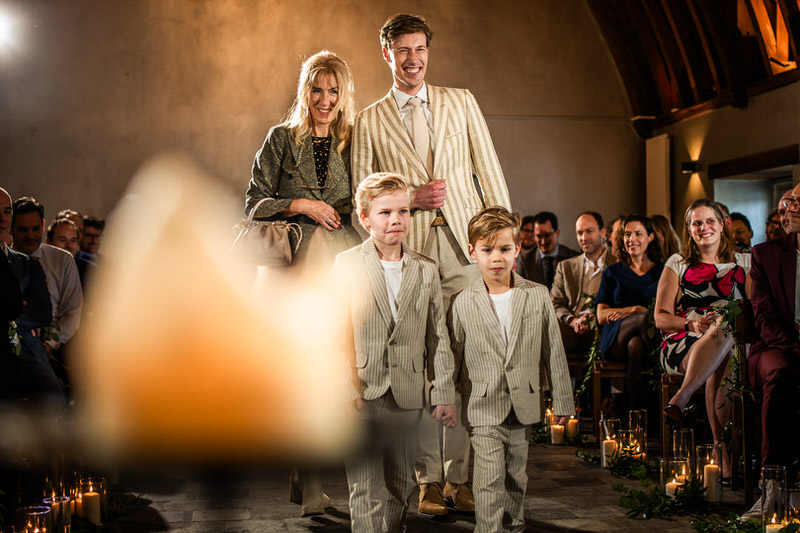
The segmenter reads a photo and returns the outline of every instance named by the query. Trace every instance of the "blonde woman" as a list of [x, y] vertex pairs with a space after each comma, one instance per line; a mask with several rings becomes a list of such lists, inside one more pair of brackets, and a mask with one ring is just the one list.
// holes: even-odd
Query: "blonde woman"
[[[257, 206], [254, 217], [260, 219], [288, 220], [299, 224], [303, 234], [301, 245], [295, 257], [295, 263], [304, 261], [315, 244], [326, 247], [324, 262], [332, 262], [335, 254], [357, 245], [361, 240], [350, 222], [352, 210], [352, 195], [350, 173], [350, 144], [354, 111], [354, 92], [351, 72], [345, 61], [329, 51], [321, 51], [311, 56], [303, 63], [300, 73], [296, 98], [284, 122], [270, 129], [262, 147], [256, 154], [246, 195], [246, 214]], [[330, 264], [317, 264], [317, 268], [326, 269]]]

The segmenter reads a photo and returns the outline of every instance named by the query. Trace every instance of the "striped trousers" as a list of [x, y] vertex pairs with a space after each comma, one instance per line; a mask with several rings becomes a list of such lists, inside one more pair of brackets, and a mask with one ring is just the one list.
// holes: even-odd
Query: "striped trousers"
[[365, 401], [361, 414], [366, 430], [366, 437], [363, 443], [345, 463], [350, 499], [351, 530], [356, 533], [402, 532], [409, 498], [415, 486], [413, 469], [416, 449], [417, 429], [423, 411], [418, 409], [400, 409], [390, 391], [375, 400]]
[[[474, 456], [473, 479], [473, 492], [475, 500], [475, 516], [476, 524], [475, 533], [495, 533], [501, 531], [521, 532], [525, 530], [524, 513], [524, 497], [528, 480], [526, 472], [531, 426], [519, 423], [512, 409], [511, 413], [502, 424], [491, 426], [477, 426], [469, 429]], [[503, 527], [504, 514], [508, 516], [507, 528]]]

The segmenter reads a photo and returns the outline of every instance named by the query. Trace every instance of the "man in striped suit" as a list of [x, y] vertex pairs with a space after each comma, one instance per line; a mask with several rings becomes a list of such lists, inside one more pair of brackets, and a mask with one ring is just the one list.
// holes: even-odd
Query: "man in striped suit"
[[[396, 172], [404, 177], [412, 190], [412, 213], [408, 247], [434, 259], [438, 264], [444, 303], [465, 285], [469, 262], [466, 227], [471, 216], [488, 204], [511, 208], [506, 183], [485, 121], [474, 97], [468, 90], [429, 86], [424, 82], [432, 33], [423, 17], [399, 13], [388, 20], [379, 32], [383, 56], [393, 75], [393, 87], [387, 95], [359, 113], [355, 121], [352, 150], [352, 174], [355, 185], [374, 171]], [[441, 484], [445, 482], [444, 493], [452, 507], [462, 511], [473, 511], [472, 495], [466, 485], [469, 475], [469, 438], [461, 425], [450, 430], [424, 423], [420, 433], [420, 453], [416, 468], [420, 491], [420, 513], [426, 515], [446, 515]]]
[[[352, 327], [354, 355], [354, 388], [352, 396], [369, 432], [365, 447], [346, 462], [350, 501], [352, 532], [371, 533], [403, 531], [403, 521], [413, 487], [413, 466], [416, 449], [416, 431], [419, 420], [429, 418], [454, 427], [457, 417], [453, 380], [453, 361], [442, 308], [440, 280], [434, 261], [409, 249], [403, 244], [410, 220], [410, 200], [408, 190], [402, 178], [396, 174], [376, 173], [365, 179], [356, 191], [355, 200], [360, 223], [370, 232], [370, 238], [360, 245], [339, 255], [334, 266], [335, 278], [343, 290]], [[430, 376], [433, 387], [427, 400], [425, 378], [426, 369]], [[436, 406], [431, 415], [422, 412], [425, 404]]]
[[[455, 359], [458, 389], [462, 397], [462, 418], [466, 419], [475, 455], [473, 488], [475, 496], [476, 533], [492, 533], [500, 531], [524, 531], [524, 498], [527, 481], [526, 469], [531, 424], [541, 421], [542, 405], [543, 371], [547, 373], [551, 384], [556, 423], [566, 423], [567, 415], [574, 412], [570, 376], [555, 314], [546, 286], [525, 279], [512, 271], [519, 248], [519, 218], [500, 207], [484, 209], [469, 222], [468, 232], [472, 258], [477, 262], [480, 272], [454, 300], [449, 316], [451, 343]], [[508, 515], [508, 528], [503, 527], [504, 514]]]

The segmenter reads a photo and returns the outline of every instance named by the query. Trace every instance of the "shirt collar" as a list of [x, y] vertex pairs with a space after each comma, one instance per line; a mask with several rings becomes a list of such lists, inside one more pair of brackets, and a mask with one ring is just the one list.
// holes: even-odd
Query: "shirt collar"
[[537, 249], [537, 253], [539, 254], [540, 258], [549, 257], [555, 257], [558, 255], [559, 249], [559, 245], [557, 245], [555, 249], [552, 253], [548, 254], [544, 254], [541, 250], [542, 249]]
[[420, 98], [423, 102], [428, 103], [427, 86], [424, 81], [419, 92], [415, 95], [410, 95], [404, 92], [399, 90], [396, 86], [393, 85], [391, 90], [396, 103], [398, 107], [398, 109], [402, 109], [408, 102], [411, 98], [415, 97]]

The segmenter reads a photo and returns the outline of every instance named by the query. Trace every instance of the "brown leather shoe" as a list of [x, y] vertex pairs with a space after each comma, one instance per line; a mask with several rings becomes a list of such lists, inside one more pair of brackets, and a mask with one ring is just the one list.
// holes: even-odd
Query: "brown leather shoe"
[[442, 495], [448, 508], [459, 512], [474, 513], [475, 509], [474, 501], [474, 497], [471, 490], [467, 484], [454, 484], [447, 481]]
[[420, 498], [418, 511], [421, 516], [429, 518], [432, 517], [442, 516], [447, 514], [447, 509], [444, 502], [440, 485], [437, 483], [420, 484]]

